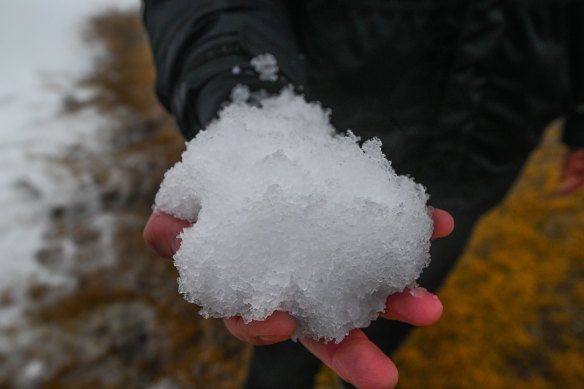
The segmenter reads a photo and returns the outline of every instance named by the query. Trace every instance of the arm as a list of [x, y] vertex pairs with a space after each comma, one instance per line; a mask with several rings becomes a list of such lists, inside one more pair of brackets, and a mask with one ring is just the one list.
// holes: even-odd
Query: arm
[[[292, 27], [284, 0], [144, 0], [144, 22], [150, 41], [157, 75], [156, 92], [161, 102], [174, 116], [183, 135], [189, 140], [215, 116], [222, 103], [228, 100], [231, 90], [238, 84], [245, 84], [252, 90], [264, 89], [269, 92], [276, 92], [286, 85], [305, 86], [305, 77]], [[260, 80], [250, 66], [250, 58], [269, 52], [276, 57], [280, 71], [277, 81]], [[232, 70], [236, 66], [243, 70], [236, 75]]]
[[[196, 132], [215, 116], [222, 103], [227, 100], [233, 87], [240, 83], [248, 86], [252, 90], [265, 89], [269, 92], [274, 92], [291, 83], [297, 86], [305, 85], [303, 67], [299, 59], [297, 46], [284, 2], [275, 0], [145, 0], [144, 19], [150, 39], [157, 73], [156, 90], [163, 105], [173, 114], [186, 138], [192, 138]], [[377, 388], [393, 387], [397, 379], [397, 370], [391, 361], [359, 330], [355, 330], [339, 344], [317, 342], [307, 339], [301, 340], [305, 347], [327, 364], [342, 377], [360, 387]], [[257, 345], [271, 344], [288, 339], [295, 331], [295, 320], [285, 312], [277, 312], [263, 321], [246, 324], [238, 317], [224, 319], [226, 326], [233, 335], [244, 341]], [[388, 297], [385, 317], [418, 325], [431, 324], [441, 316], [442, 308], [440, 301], [428, 292], [412, 294], [405, 292]], [[171, 258], [181, 244], [177, 236], [189, 223], [165, 214], [153, 213], [143, 233], [147, 244], [162, 256]], [[276, 82], [260, 80], [250, 68], [249, 59], [264, 53], [271, 53], [276, 57], [281, 75]], [[447, 235], [452, 228], [452, 218], [444, 212], [436, 212], [435, 217], [435, 237]], [[232, 69], [236, 66], [246, 71], [234, 75]]]

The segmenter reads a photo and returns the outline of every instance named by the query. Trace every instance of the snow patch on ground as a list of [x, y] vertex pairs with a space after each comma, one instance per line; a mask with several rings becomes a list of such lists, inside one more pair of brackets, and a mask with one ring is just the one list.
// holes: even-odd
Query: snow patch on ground
[[[49, 271], [46, 267], [40, 265], [37, 256], [46, 234], [50, 209], [79, 200], [82, 177], [77, 177], [74, 171], [64, 163], [64, 156], [78, 149], [95, 152], [100, 148], [98, 133], [108, 122], [94, 110], [86, 109], [73, 115], [63, 115], [63, 98], [67, 95], [86, 98], [92, 94], [91, 90], [78, 88], [77, 81], [90, 72], [97, 53], [95, 47], [89, 48], [83, 40], [83, 30], [90, 17], [109, 9], [130, 9], [139, 7], [138, 0], [57, 0], [49, 2], [42, 0], [5, 0], [0, 13], [0, 52], [5, 53], [0, 62], [0, 120], [0, 206], [2, 213], [0, 220], [0, 294], [11, 302], [0, 309], [0, 329], [6, 328], [18, 318], [24, 302], [26, 289], [31, 283], [66, 284], [71, 282], [67, 275]], [[2, 345], [5, 334], [0, 333], [0, 350]], [[38, 371], [36, 365], [28, 373]]]

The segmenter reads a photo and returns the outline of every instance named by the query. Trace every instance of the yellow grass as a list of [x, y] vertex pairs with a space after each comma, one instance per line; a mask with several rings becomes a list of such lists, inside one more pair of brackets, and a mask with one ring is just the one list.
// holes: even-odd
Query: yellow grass
[[532, 156], [515, 188], [504, 203], [483, 218], [458, 268], [440, 294], [445, 306], [444, 318], [434, 327], [418, 331], [404, 346], [395, 358], [402, 372], [401, 388], [579, 388], [584, 381], [584, 306], [582, 281], [584, 274], [584, 190], [565, 198], [554, 194], [560, 163], [564, 150], [559, 141], [559, 125], [550, 127], [541, 146]]

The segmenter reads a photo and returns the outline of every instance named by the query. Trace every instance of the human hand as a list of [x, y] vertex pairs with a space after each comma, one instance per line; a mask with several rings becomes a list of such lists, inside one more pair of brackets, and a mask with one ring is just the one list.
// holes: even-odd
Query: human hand
[[556, 193], [560, 195], [567, 195], [572, 193], [582, 186], [584, 185], [584, 148], [573, 148], [568, 150], [565, 154], [560, 176], [560, 181], [556, 190]]
[[[398, 373], [394, 364], [376, 345], [369, 341], [363, 331], [355, 328], [338, 345], [333, 342], [326, 343], [306, 338], [299, 340], [305, 347], [345, 380], [360, 388], [367, 389], [393, 388], [397, 383]], [[442, 311], [442, 304], [436, 296], [421, 288], [417, 288], [413, 291], [407, 290], [389, 296], [386, 302], [386, 311], [379, 316], [389, 319], [401, 321], [420, 326], [431, 325], [440, 318]], [[294, 333], [296, 325], [292, 316], [285, 312], [276, 312], [262, 321], [255, 321], [245, 324], [241, 317], [224, 318], [225, 327], [238, 339], [256, 345], [267, 345], [287, 340]], [[144, 239], [153, 250], [163, 257], [171, 258], [180, 246], [179, 233], [191, 223], [160, 212], [153, 212], [144, 230]], [[454, 228], [454, 221], [447, 212], [437, 209], [433, 211], [434, 229], [432, 239], [447, 236]]]

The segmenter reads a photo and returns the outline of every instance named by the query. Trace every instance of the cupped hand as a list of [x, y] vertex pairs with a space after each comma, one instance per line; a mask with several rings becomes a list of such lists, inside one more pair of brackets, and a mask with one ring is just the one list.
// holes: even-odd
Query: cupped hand
[[[398, 379], [398, 373], [394, 364], [375, 344], [371, 342], [361, 330], [355, 328], [340, 343], [317, 341], [306, 338], [299, 340], [305, 347], [345, 380], [362, 389], [382, 389], [395, 387]], [[422, 326], [433, 324], [440, 318], [442, 311], [442, 304], [436, 296], [421, 287], [414, 290], [407, 289], [388, 297], [385, 312], [380, 314], [384, 318], [406, 322], [413, 325]], [[240, 340], [256, 345], [267, 345], [287, 340], [294, 333], [296, 325], [293, 317], [284, 312], [275, 312], [263, 321], [253, 321], [246, 324], [241, 317], [224, 318], [224, 322], [227, 329]], [[144, 230], [144, 238], [147, 244], [161, 256], [171, 258], [180, 246], [180, 240], [178, 236], [182, 230], [190, 225], [189, 221], [182, 220], [161, 212], [153, 212]], [[432, 239], [448, 236], [455, 225], [452, 217], [444, 210], [434, 209], [432, 216], [435, 225]]]

